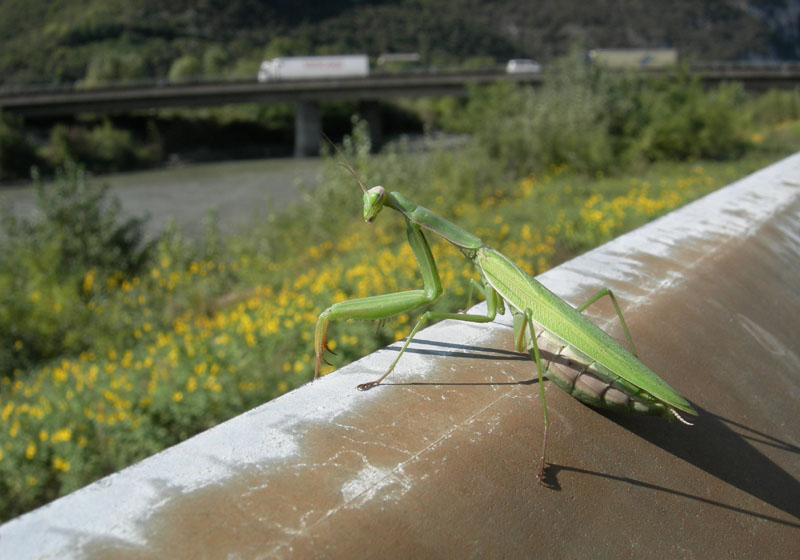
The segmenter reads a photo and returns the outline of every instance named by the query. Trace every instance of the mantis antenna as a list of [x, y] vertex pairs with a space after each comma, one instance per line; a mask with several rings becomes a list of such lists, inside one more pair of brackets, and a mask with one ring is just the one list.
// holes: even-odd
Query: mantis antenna
[[340, 162], [337, 164], [348, 170], [351, 174], [356, 180], [362, 189], [365, 194], [368, 192], [366, 188], [358, 175], [354, 170], [344, 154], [340, 148], [322, 131], [322, 135], [327, 142], [333, 147], [345, 163]]

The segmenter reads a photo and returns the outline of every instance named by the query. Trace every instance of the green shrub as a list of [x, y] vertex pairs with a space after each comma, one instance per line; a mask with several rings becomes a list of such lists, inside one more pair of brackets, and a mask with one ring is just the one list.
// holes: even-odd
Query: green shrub
[[57, 124], [51, 131], [49, 145], [44, 152], [49, 161], [55, 166], [62, 166], [71, 161], [80, 162], [95, 171], [106, 172], [128, 169], [136, 165], [139, 161], [132, 134], [128, 131], [115, 128], [108, 119], [101, 124], [89, 129], [79, 126], [68, 126], [64, 124]]
[[230, 58], [225, 49], [217, 45], [213, 45], [204, 51], [202, 63], [202, 71], [205, 76], [210, 77], [222, 76], [229, 68], [230, 62]]
[[701, 83], [680, 72], [668, 79], [652, 80], [634, 74], [614, 73], [569, 58], [550, 65], [542, 87], [536, 89], [504, 83], [474, 89], [462, 111], [448, 103], [440, 106], [442, 122], [450, 130], [471, 133], [483, 151], [516, 176], [561, 165], [586, 173], [604, 172], [625, 166], [642, 159], [650, 161], [707, 158], [719, 159], [739, 156], [747, 143], [747, 115], [742, 109], [745, 99], [740, 87], [728, 83], [712, 89], [704, 89]]
[[0, 250], [0, 376], [9, 376], [16, 368], [21, 370], [56, 356], [82, 351], [107, 325], [93, 324], [85, 300], [88, 283], [101, 282], [120, 274], [133, 274], [146, 262], [148, 247], [142, 247], [142, 218], [122, 219], [119, 202], [107, 198], [108, 187], [88, 182], [81, 167], [69, 162], [51, 183], [45, 183], [35, 173], [34, 180], [40, 217], [33, 220], [16, 220], [9, 212], [2, 217], [2, 225], [6, 239]]
[[752, 122], [756, 127], [760, 127], [772, 125], [794, 120], [800, 119], [800, 88], [796, 88], [792, 90], [771, 90], [758, 96], [749, 102], [750, 112], [750, 118]]
[[123, 83], [146, 79], [151, 74], [148, 65], [143, 56], [135, 51], [128, 50], [124, 51], [102, 51], [92, 56], [87, 66], [85, 78], [82, 83], [83, 87], [92, 88], [108, 86], [117, 83]]
[[698, 80], [679, 79], [660, 82], [660, 86], [648, 88], [642, 95], [647, 121], [640, 133], [640, 149], [646, 158], [651, 160], [711, 158], [716, 159], [730, 158], [741, 154], [746, 144], [746, 114], [742, 109], [744, 97], [741, 87], [734, 84], [724, 84], [706, 91]]
[[132, 168], [137, 161], [132, 134], [128, 131], [114, 128], [109, 120], [105, 120], [103, 124], [92, 128], [86, 136], [86, 146], [88, 151], [86, 155], [86, 162], [91, 165], [93, 170], [104, 172], [122, 169]]
[[168, 75], [168, 79], [172, 82], [183, 82], [195, 80], [201, 77], [203, 73], [203, 66], [198, 58], [191, 55], [184, 55], [174, 60], [170, 68]]

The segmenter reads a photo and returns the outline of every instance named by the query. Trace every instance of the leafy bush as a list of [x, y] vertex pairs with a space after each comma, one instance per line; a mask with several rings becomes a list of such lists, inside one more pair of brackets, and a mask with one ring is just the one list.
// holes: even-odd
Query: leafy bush
[[521, 176], [533, 170], [540, 171], [554, 165], [590, 173], [620, 168], [642, 159], [650, 161], [675, 159], [726, 158], [738, 156], [747, 144], [747, 116], [741, 109], [744, 99], [742, 89], [729, 83], [707, 91], [698, 81], [679, 71], [668, 79], [652, 81], [632, 74], [608, 72], [568, 57], [549, 66], [543, 86], [537, 89], [504, 83], [474, 89], [464, 109], [459, 111], [450, 104], [441, 106], [444, 125], [451, 130], [470, 132], [484, 151], [514, 175]]
[[115, 128], [108, 119], [102, 123], [88, 130], [79, 126], [69, 126], [62, 124], [58, 124], [51, 130], [50, 143], [44, 153], [52, 164], [58, 166], [66, 165], [71, 161], [76, 161], [88, 166], [95, 171], [106, 172], [132, 168], [140, 160], [135, 147], [133, 137], [129, 131]]
[[743, 92], [740, 86], [733, 84], [723, 84], [710, 91], [705, 90], [698, 80], [682, 79], [662, 82], [660, 87], [644, 90], [643, 99], [648, 121], [640, 132], [640, 148], [644, 156], [650, 160], [709, 158], [713, 159], [730, 158], [741, 154], [747, 142], [745, 133], [747, 124], [745, 112], [741, 110], [744, 100]]
[[119, 83], [129, 82], [146, 79], [150, 74], [150, 70], [144, 57], [134, 50], [127, 50], [121, 51], [111, 51], [103, 50], [92, 56], [87, 66], [85, 78], [82, 83], [83, 87], [92, 88], [107, 86]]
[[782, 123], [789, 121], [800, 119], [800, 88], [796, 88], [792, 90], [771, 90], [757, 97], [749, 102], [750, 114], [750, 118], [753, 124], [757, 126], [767, 126]]
[[198, 79], [203, 73], [203, 65], [197, 57], [190, 55], [184, 55], [173, 61], [168, 74], [168, 79], [173, 82], [184, 82]]
[[100, 282], [119, 274], [131, 274], [141, 267], [147, 256], [147, 248], [141, 245], [143, 220], [139, 218], [122, 219], [118, 201], [107, 199], [108, 186], [99, 186], [88, 182], [82, 169], [75, 164], [69, 163], [58, 172], [55, 181], [47, 184], [34, 174], [34, 183], [37, 193], [37, 207], [41, 216], [34, 221], [14, 219], [10, 213], [3, 216], [2, 224], [6, 239], [0, 251], [0, 376], [10, 376], [14, 370], [28, 368], [40, 362], [60, 355], [78, 352], [89, 346], [97, 333], [108, 325], [92, 324], [84, 299], [88, 288], [95, 282]]
[[207, 77], [215, 77], [222, 76], [228, 69], [230, 62], [230, 58], [225, 49], [217, 45], [213, 45], [205, 50], [203, 55], [202, 66], [203, 74]]

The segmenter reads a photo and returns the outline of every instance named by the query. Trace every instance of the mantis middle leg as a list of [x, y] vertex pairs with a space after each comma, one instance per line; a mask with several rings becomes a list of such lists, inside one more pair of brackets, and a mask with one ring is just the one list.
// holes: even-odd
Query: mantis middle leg
[[358, 385], [358, 390], [365, 390], [380, 384], [393, 370], [414, 337], [421, 328], [430, 320], [447, 319], [469, 322], [484, 323], [493, 321], [497, 313], [498, 306], [502, 306], [502, 300], [498, 294], [488, 284], [480, 290], [486, 295], [487, 309], [487, 315], [440, 312], [427, 312], [422, 315], [415, 326], [406, 338], [405, 342], [397, 356], [388, 369], [380, 378], [370, 382]]
[[638, 357], [630, 334], [626, 323], [623, 317], [621, 310], [613, 293], [609, 288], [605, 287], [600, 290], [583, 304], [577, 308], [577, 311], [582, 312], [591, 305], [604, 296], [608, 296], [612, 303], [620, 321], [622, 327], [628, 343], [634, 356]]

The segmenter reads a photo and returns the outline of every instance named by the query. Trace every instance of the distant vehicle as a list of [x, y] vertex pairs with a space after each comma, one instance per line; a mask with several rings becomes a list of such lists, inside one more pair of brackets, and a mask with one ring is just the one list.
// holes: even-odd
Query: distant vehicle
[[294, 80], [367, 76], [369, 72], [369, 60], [367, 55], [334, 55], [332, 56], [314, 56], [280, 57], [262, 62], [257, 76], [258, 82], [266, 82], [280, 80]]
[[510, 59], [506, 66], [506, 73], [511, 74], [518, 74], [537, 73], [541, 72], [542, 68], [541, 64], [530, 59]]
[[678, 54], [677, 49], [663, 48], [661, 49], [593, 49], [588, 52], [587, 57], [593, 64], [611, 68], [664, 68], [678, 65]]

